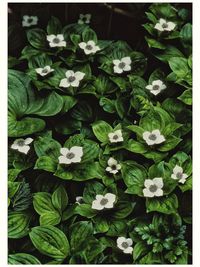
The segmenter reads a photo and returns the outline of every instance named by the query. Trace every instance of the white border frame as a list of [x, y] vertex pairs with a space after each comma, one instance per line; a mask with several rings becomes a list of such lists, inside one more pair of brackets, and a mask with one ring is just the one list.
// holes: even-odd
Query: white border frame
[[[200, 177], [198, 177], [199, 173], [200, 157], [200, 148], [199, 144], [200, 139], [199, 135], [200, 131], [200, 124], [199, 120], [200, 112], [200, 87], [200, 74], [198, 75], [199, 70], [200, 46], [200, 34], [199, 30], [200, 26], [200, 0], [186, 1], [185, 0], [179, 1], [168, 1], [170, 0], [163, 1], [159, 0], [143, 1], [139, 0], [135, 1], [108, 1], [85, 1], [81, 0], [67, 1], [61, 0], [57, 2], [54, 0], [45, 1], [33, 0], [35, 1], [13, 0], [9, 1], [5, 0], [0, 0], [0, 18], [1, 22], [0, 33], [0, 68], [1, 72], [0, 77], [0, 124], [1, 128], [0, 143], [0, 170], [1, 174], [0, 179], [1, 186], [0, 187], [0, 212], [1, 216], [0, 223], [0, 242], [1, 246], [0, 251], [0, 266], [9, 266], [7, 263], [7, 208], [7, 4], [10, 3], [87, 3], [85, 2], [92, 3], [104, 2], [111, 3], [146, 3], [161, 2], [178, 3], [176, 2], [185, 3], [193, 3], [193, 78], [193, 100], [194, 104], [193, 109], [193, 169], [194, 176], [193, 183], [193, 264], [189, 266], [200, 267], [200, 247], [199, 243], [200, 237], [200, 211], [199, 207], [200, 199]], [[96, 265], [87, 265], [91, 267]], [[54, 265], [45, 265], [48, 266], [56, 266]], [[111, 266], [109, 265], [100, 265], [103, 266]], [[170, 265], [161, 265], [164, 266], [172, 266]], [[34, 265], [38, 267], [42, 265]], [[133, 265], [125, 265], [129, 267]], [[186, 265], [178, 265], [182, 267]], [[157, 266], [155, 265], [147, 265], [150, 266]], [[30, 264], [25, 266], [31, 266]], [[117, 266], [123, 266], [122, 264]], [[141, 266], [140, 264], [135, 266]]]

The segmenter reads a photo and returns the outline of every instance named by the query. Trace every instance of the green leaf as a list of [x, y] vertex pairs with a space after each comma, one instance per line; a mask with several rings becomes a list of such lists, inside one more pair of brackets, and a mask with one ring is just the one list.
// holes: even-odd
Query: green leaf
[[87, 218], [91, 218], [95, 216], [96, 216], [97, 212], [96, 214], [96, 211], [91, 208], [91, 205], [87, 204], [79, 204], [81, 205], [77, 205], [75, 209], [76, 213], [82, 216]]
[[182, 139], [177, 137], [173, 135], [172, 135], [168, 137], [167, 138], [165, 142], [163, 142], [163, 144], [158, 147], [158, 150], [164, 152], [169, 151], [176, 147], [181, 141]]
[[115, 113], [116, 110], [115, 105], [115, 101], [105, 97], [101, 97], [99, 103], [100, 106], [102, 106], [103, 110], [109, 113]]
[[164, 50], [165, 49], [165, 45], [154, 39], [150, 38], [149, 39], [146, 35], [145, 38], [146, 42], [147, 40], [148, 45], [150, 48], [154, 48]]
[[28, 235], [29, 231], [29, 224], [31, 217], [27, 213], [23, 212], [10, 212], [8, 215], [8, 238], [12, 239], [16, 239], [21, 238]]
[[187, 105], [192, 105], [192, 90], [188, 89], [189, 90], [185, 90], [178, 98], [179, 99], [184, 103]]
[[64, 187], [64, 186], [61, 185], [53, 192], [52, 197], [52, 203], [55, 209], [61, 212], [64, 211], [67, 206], [68, 202], [68, 196], [66, 191]]
[[103, 185], [100, 183], [96, 181], [92, 181], [87, 183], [86, 183], [83, 193], [83, 198], [84, 202], [90, 204], [91, 206], [92, 201], [96, 199], [96, 196], [97, 194], [101, 194], [101, 196], [104, 192], [104, 188], [105, 189]]
[[183, 44], [187, 46], [188, 45], [192, 45], [192, 25], [190, 23], [186, 23], [188, 24], [185, 24], [182, 28], [180, 32], [180, 37], [182, 40]]
[[34, 141], [34, 145], [35, 151], [37, 155], [39, 158], [45, 156], [49, 157], [56, 161], [57, 161], [59, 156], [60, 156], [60, 151], [61, 145], [55, 140], [49, 137], [47, 137], [43, 136], [45, 137], [40, 137], [36, 140]]
[[46, 156], [41, 156], [41, 157], [37, 159], [35, 166], [35, 169], [39, 169], [51, 172], [55, 172], [57, 168], [57, 162], [50, 157]]
[[77, 252], [83, 250], [89, 239], [90, 238], [92, 237], [93, 233], [93, 226], [91, 222], [85, 221], [82, 221], [75, 223], [71, 226], [70, 231], [71, 235], [70, 236], [70, 243], [72, 251], [76, 251]]
[[11, 265], [32, 265], [36, 264], [40, 265], [41, 263], [36, 257], [30, 254], [24, 253], [17, 253], [13, 254], [9, 254], [8, 257], [8, 264]]
[[50, 36], [52, 34], [56, 35], [61, 33], [62, 27], [61, 23], [58, 18], [57, 18], [53, 16], [52, 16], [48, 23], [47, 28], [47, 32]]
[[34, 48], [39, 49], [45, 49], [47, 41], [46, 40], [46, 34], [43, 30], [38, 28], [39, 29], [31, 29], [27, 31], [27, 38], [29, 42]]
[[96, 44], [97, 42], [97, 37], [96, 33], [91, 29], [87, 28], [83, 31], [82, 36], [82, 38], [84, 42], [89, 42], [87, 41], [93, 40]]
[[69, 255], [70, 251], [69, 243], [67, 238], [63, 232], [57, 228], [53, 226], [38, 226], [32, 228], [30, 233], [29, 234], [30, 238], [32, 242], [35, 247], [40, 253], [55, 259], [63, 259], [67, 257]]
[[115, 207], [116, 210], [114, 211], [112, 216], [117, 219], [121, 219], [125, 218], [131, 214], [134, 208], [136, 203], [135, 202], [121, 201], [117, 203]]
[[147, 246], [145, 241], [141, 241], [137, 243], [136, 243], [133, 249], [133, 257], [134, 261], [135, 261], [144, 256], [149, 250]]
[[92, 129], [96, 137], [100, 142], [105, 143], [103, 142], [107, 143], [109, 139], [108, 138], [108, 134], [112, 132], [113, 132], [113, 128], [106, 122], [104, 121], [98, 121], [92, 124]]
[[41, 215], [47, 212], [54, 212], [55, 210], [54, 206], [53, 206], [51, 198], [51, 194], [46, 192], [38, 192], [34, 194], [33, 199], [33, 204], [34, 208], [39, 215]]
[[53, 226], [59, 224], [61, 219], [60, 214], [56, 211], [52, 211], [50, 212], [51, 211], [42, 213], [42, 215], [40, 217], [40, 225], [45, 226], [51, 225]]
[[170, 58], [169, 63], [169, 65], [172, 70], [179, 78], [183, 78], [183, 80], [188, 73], [189, 71], [188, 62], [187, 64], [187, 59], [186, 59], [182, 57], [172, 57], [174, 58]]
[[110, 223], [109, 225], [109, 229], [106, 234], [108, 236], [118, 236], [116, 237], [122, 236], [126, 233], [127, 225], [126, 221], [124, 220], [110, 220], [109, 223]]
[[79, 102], [73, 109], [71, 113], [71, 115], [74, 119], [82, 121], [91, 121], [93, 117], [93, 111], [91, 107], [88, 102], [84, 101], [79, 101]]
[[178, 206], [178, 200], [176, 195], [174, 194], [172, 194], [167, 196], [161, 197], [147, 198], [146, 200], [146, 204], [147, 212], [150, 212], [155, 211], [160, 212], [166, 214], [172, 214], [177, 212]]
[[142, 154], [148, 151], [148, 150], [147, 146], [132, 139], [129, 139], [127, 143], [124, 147], [128, 150], [132, 152]]

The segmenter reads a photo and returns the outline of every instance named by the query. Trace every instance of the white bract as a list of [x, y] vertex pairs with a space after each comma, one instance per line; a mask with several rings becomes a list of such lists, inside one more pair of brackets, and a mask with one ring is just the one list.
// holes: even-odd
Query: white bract
[[31, 16], [25, 15], [23, 16], [22, 25], [24, 27], [29, 27], [35, 25], [37, 25], [38, 21], [38, 17], [36, 16]]
[[58, 86], [62, 87], [66, 87], [65, 88], [72, 86], [73, 87], [78, 87], [80, 83], [80, 81], [84, 78], [85, 74], [85, 73], [79, 71], [75, 72], [71, 70], [68, 70], [65, 74], [66, 78], [65, 78], [60, 81], [60, 85]]
[[151, 180], [152, 179], [146, 179], [144, 183], [145, 188], [143, 189], [143, 193], [145, 197], [152, 197], [157, 196], [155, 197], [163, 196], [163, 191], [162, 189], [164, 185], [163, 182], [163, 178], [157, 178], [157, 177]]
[[72, 163], [76, 163], [81, 162], [81, 159], [83, 155], [83, 148], [79, 146], [74, 146], [69, 149], [67, 148], [61, 148], [60, 151], [61, 155], [58, 159], [60, 164], [66, 164], [68, 165]]
[[108, 171], [110, 173], [114, 174], [119, 173], [117, 172], [121, 169], [121, 165], [119, 164], [118, 164], [117, 160], [113, 159], [115, 158], [110, 157], [107, 163], [108, 163], [108, 168], [107, 166], [106, 171]]
[[165, 141], [165, 137], [160, 133], [160, 130], [156, 129], [151, 132], [147, 131], [146, 130], [143, 134], [143, 138], [149, 146], [150, 145], [160, 144]]
[[11, 146], [12, 149], [17, 150], [22, 153], [27, 154], [30, 149], [29, 143], [30, 145], [33, 141], [33, 139], [32, 138], [28, 138], [24, 139], [20, 138], [21, 139], [16, 139], [12, 145]]
[[178, 178], [178, 182], [183, 184], [185, 183], [187, 178], [188, 178], [188, 175], [187, 174], [183, 172], [183, 168], [177, 165], [176, 165], [173, 170], [173, 175], [172, 173], [171, 178], [177, 180]]
[[160, 80], [154, 80], [152, 83], [152, 84], [147, 85], [146, 88], [147, 89], [154, 95], [158, 95], [162, 90], [166, 89], [166, 85]]
[[123, 251], [123, 253], [128, 254], [132, 254], [133, 249], [132, 246], [133, 242], [131, 238], [119, 237], [117, 239], [117, 247]]
[[87, 55], [91, 54], [95, 54], [96, 52], [100, 50], [100, 47], [96, 45], [94, 41], [93, 40], [89, 40], [86, 44], [86, 42], [83, 42], [79, 43], [79, 47], [85, 51], [83, 52]]
[[62, 34], [56, 34], [58, 35], [50, 34], [52, 35], [47, 35], [47, 37], [46, 37], [50, 47], [66, 47], [66, 41], [64, 39], [64, 35]]
[[173, 31], [176, 26], [176, 24], [170, 21], [166, 21], [165, 19], [161, 18], [160, 18], [158, 23], [155, 23], [157, 24], [153, 27], [156, 29], [162, 32], [165, 31], [169, 31], [167, 32]]
[[117, 59], [113, 60], [114, 68], [113, 66], [114, 72], [115, 73], [116, 73], [120, 74], [124, 72], [130, 71], [131, 69], [131, 64], [132, 62], [130, 57], [124, 57], [122, 58], [120, 59], [122, 60]]
[[79, 205], [83, 203], [84, 203], [83, 198], [82, 196], [77, 196], [76, 198], [76, 202], [75, 203], [79, 204]]
[[80, 14], [79, 17], [78, 24], [89, 24], [91, 19], [91, 14]]
[[116, 195], [111, 193], [108, 193], [103, 196], [104, 195], [96, 195], [96, 199], [92, 202], [92, 209], [100, 210], [113, 208], [114, 207], [114, 203], [116, 200]]
[[37, 68], [35, 69], [36, 73], [43, 77], [54, 71], [55, 70], [50, 67], [51, 66], [46, 66], [43, 68]]
[[117, 130], [113, 132], [108, 134], [109, 141], [112, 143], [122, 142], [124, 140], [122, 135], [122, 131], [121, 130]]

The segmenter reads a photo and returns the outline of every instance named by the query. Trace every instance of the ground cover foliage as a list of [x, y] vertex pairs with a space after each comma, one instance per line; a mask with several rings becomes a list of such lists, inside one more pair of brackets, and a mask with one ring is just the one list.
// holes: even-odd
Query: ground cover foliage
[[[10, 55], [8, 61], [8, 124], [9, 146], [8, 197], [8, 212], [9, 264], [191, 264], [191, 239], [192, 207], [191, 203], [192, 181], [191, 145], [192, 63], [192, 36], [191, 15], [188, 9], [180, 6], [163, 3], [141, 6], [145, 23], [140, 26], [144, 33], [144, 39], [148, 48], [144, 51], [134, 48], [124, 40], [101, 40], [89, 24], [91, 17], [80, 16], [78, 23], [61, 23], [59, 18], [52, 16], [46, 25], [41, 27], [38, 18], [25, 16], [21, 27], [25, 34], [24, 46], [18, 58]], [[13, 41], [14, 26], [10, 25], [9, 31]], [[153, 69], [151, 63], [152, 57], [154, 61]], [[18, 37], [15, 32], [16, 43]]]

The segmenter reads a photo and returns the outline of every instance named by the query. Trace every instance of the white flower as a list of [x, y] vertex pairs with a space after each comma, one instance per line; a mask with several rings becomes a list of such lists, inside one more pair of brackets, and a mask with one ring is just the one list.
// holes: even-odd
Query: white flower
[[108, 163], [108, 168], [107, 166], [106, 171], [110, 172], [110, 173], [114, 174], [119, 173], [117, 172], [121, 169], [121, 165], [119, 164], [118, 164], [117, 160], [113, 159], [115, 158], [110, 157], [107, 163]]
[[50, 66], [46, 66], [43, 68], [36, 68], [35, 70], [39, 75], [44, 77], [45, 76], [54, 71], [55, 70], [50, 67]]
[[77, 196], [76, 198], [76, 202], [75, 203], [79, 204], [79, 205], [83, 203], [84, 201], [83, 202], [83, 197], [81, 196]]
[[74, 146], [69, 149], [67, 148], [61, 148], [60, 151], [61, 155], [58, 159], [60, 164], [65, 164], [69, 165], [68, 164], [81, 162], [81, 159], [83, 155], [83, 148], [78, 146]]
[[163, 196], [163, 191], [162, 189], [164, 185], [163, 182], [163, 178], [153, 178], [155, 179], [150, 180], [152, 179], [146, 179], [144, 183], [145, 188], [143, 189], [143, 193], [145, 197], [151, 197], [158, 196], [156, 197]]
[[90, 23], [91, 15], [92, 14], [80, 14], [79, 17], [78, 24], [89, 24]]
[[166, 89], [166, 85], [160, 80], [154, 80], [152, 83], [152, 84], [146, 86], [146, 89], [150, 90], [150, 92], [154, 95], [158, 95], [162, 90]]
[[114, 207], [114, 203], [116, 200], [116, 195], [115, 195], [111, 193], [108, 193], [103, 196], [104, 195], [96, 195], [96, 199], [92, 202], [92, 209], [100, 210], [112, 208]]
[[12, 145], [11, 146], [12, 149], [17, 150], [22, 153], [27, 154], [30, 149], [30, 148], [29, 144], [33, 142], [33, 139], [32, 138], [28, 138], [24, 139], [20, 138], [21, 139], [16, 139]]
[[47, 37], [46, 37], [50, 47], [66, 47], [66, 41], [64, 41], [64, 37], [63, 34], [56, 34], [58, 35], [50, 34], [52, 35], [47, 35]]
[[159, 22], [155, 24], [157, 25], [154, 26], [154, 28], [162, 32], [165, 31], [170, 31], [174, 30], [174, 29], [176, 26], [176, 24], [170, 21], [168, 22], [164, 19], [163, 18], [159, 19]]
[[133, 249], [132, 246], [133, 242], [131, 238], [119, 237], [117, 239], [117, 247], [123, 251], [123, 253], [128, 254], [132, 254]]
[[162, 135], [161, 134], [159, 130], [157, 129], [155, 130], [151, 131], [153, 132], [145, 131], [143, 134], [143, 138], [149, 146], [150, 145], [159, 144], [165, 141], [165, 137]]
[[130, 57], [123, 57], [121, 60], [117, 59], [113, 60], [114, 67], [113, 70], [114, 68], [114, 73], [118, 73], [120, 74], [124, 72], [132, 70], [131, 69], [131, 64], [132, 62]]
[[92, 40], [88, 41], [87, 43], [85, 42], [83, 42], [79, 43], [79, 47], [85, 51], [83, 52], [87, 55], [91, 54], [95, 54], [96, 52], [100, 50], [100, 47], [96, 45], [94, 41]]
[[113, 132], [108, 134], [109, 139], [111, 143], [123, 142], [122, 141], [124, 140], [122, 135], [122, 131], [121, 130], [117, 130]]
[[36, 16], [31, 16], [25, 15], [23, 16], [22, 25], [24, 27], [29, 27], [35, 25], [37, 25], [38, 21], [38, 17]]
[[171, 178], [176, 180], [178, 179], [179, 181], [177, 182], [184, 184], [186, 180], [188, 177], [188, 175], [187, 174], [183, 172], [183, 168], [177, 165], [176, 165], [173, 170], [173, 175], [172, 173]]
[[73, 87], [78, 87], [80, 83], [80, 81], [84, 78], [85, 74], [85, 73], [79, 71], [75, 72], [71, 70], [68, 70], [65, 74], [66, 78], [65, 78], [60, 81], [60, 85], [58, 86], [62, 87], [66, 87], [65, 88], [72, 86]]

